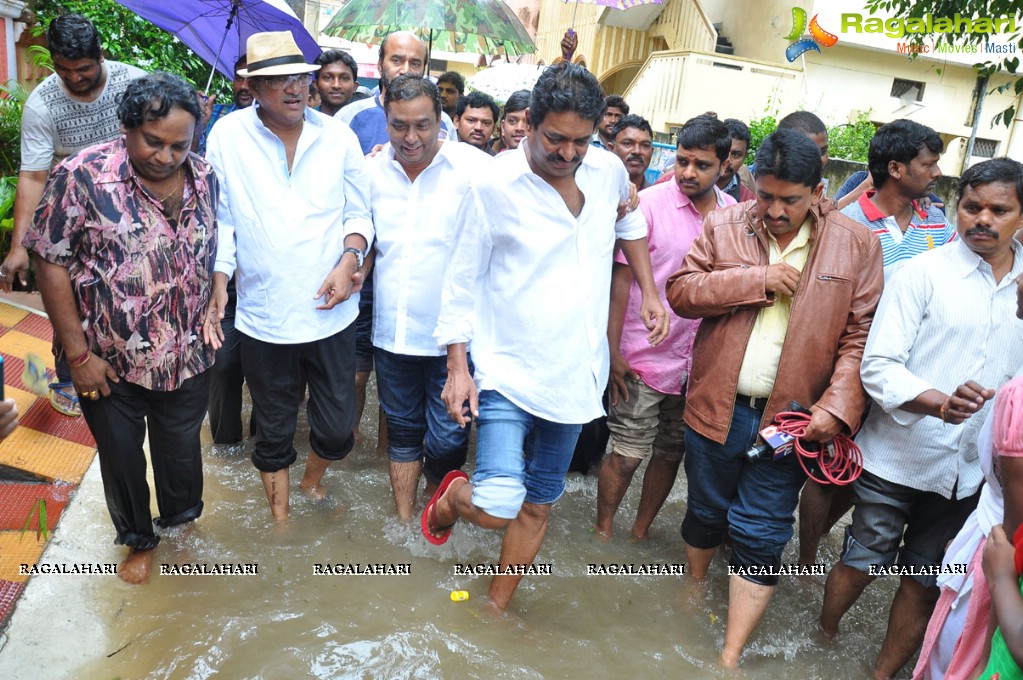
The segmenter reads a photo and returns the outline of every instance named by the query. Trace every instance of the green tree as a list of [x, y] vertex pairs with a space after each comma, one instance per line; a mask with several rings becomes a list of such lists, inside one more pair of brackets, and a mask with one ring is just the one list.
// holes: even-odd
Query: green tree
[[828, 129], [829, 157], [861, 162], [867, 162], [867, 156], [870, 142], [874, 135], [876, 127], [871, 121], [867, 113], [861, 113], [854, 123], [839, 125]]
[[[32, 28], [34, 34], [41, 35], [54, 17], [64, 13], [79, 13], [89, 18], [95, 25], [101, 37], [103, 50], [113, 60], [128, 63], [148, 71], [165, 71], [183, 76], [197, 88], [205, 87], [211, 68], [180, 40], [112, 0], [35, 0], [32, 8], [38, 20]], [[218, 72], [213, 81], [211, 91], [217, 94], [219, 102], [231, 99], [231, 83]]]
[[[952, 17], [956, 14], [966, 17], [1016, 17], [1016, 31], [1007, 39], [1017, 44], [1017, 54], [1023, 51], [1023, 17], [1020, 0], [866, 0], [866, 9], [872, 13], [883, 13], [902, 18], [922, 18], [926, 13], [936, 17]], [[1001, 71], [1013, 77], [1008, 83], [998, 88], [1001, 93], [1012, 89], [1017, 96], [1023, 93], [1023, 70], [1018, 56], [1009, 55], [999, 62], [986, 61], [973, 65], [980, 76], [989, 76]], [[952, 44], [976, 44], [987, 41], [988, 34], [965, 32], [936, 34], [934, 39]], [[995, 122], [1001, 121], [1004, 125], [1009, 126], [1016, 112], [1016, 105], [1011, 105], [994, 117]], [[915, 44], [923, 43], [925, 35], [913, 33], [906, 36], [908, 41]]]
[[777, 128], [777, 119], [772, 115], [767, 114], [759, 118], [749, 120], [748, 125], [751, 136], [748, 152], [745, 163], [750, 166], [753, 162], [757, 151], [763, 139]]
[[[828, 128], [829, 156], [836, 158], [861, 162], [866, 162], [870, 142], [877, 127], [871, 122], [868, 113], [861, 113], [853, 124], [843, 124]], [[747, 165], [753, 163], [757, 151], [763, 139], [777, 128], [777, 120], [772, 115], [766, 115], [760, 118], [750, 120], [748, 124], [751, 135], [749, 150], [746, 160]]]

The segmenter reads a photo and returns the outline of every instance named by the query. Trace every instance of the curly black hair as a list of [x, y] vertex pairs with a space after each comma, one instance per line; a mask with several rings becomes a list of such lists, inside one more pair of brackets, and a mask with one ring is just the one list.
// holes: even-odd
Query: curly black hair
[[52, 55], [71, 61], [85, 58], [97, 60], [101, 59], [102, 53], [99, 34], [92, 22], [81, 14], [64, 14], [53, 19], [50, 23], [47, 30], [47, 37], [48, 47]]
[[198, 124], [201, 119], [201, 108], [196, 94], [192, 86], [180, 76], [164, 72], [155, 72], [132, 81], [126, 88], [118, 105], [118, 119], [124, 128], [131, 129], [139, 126], [148, 121], [158, 120], [167, 116], [173, 107], [180, 108], [193, 116]]
[[582, 66], [567, 62], [563, 62], [544, 70], [533, 89], [529, 111], [530, 123], [534, 129], [539, 127], [549, 113], [573, 112], [585, 119], [593, 121], [596, 126], [606, 112], [605, 95], [595, 76]]

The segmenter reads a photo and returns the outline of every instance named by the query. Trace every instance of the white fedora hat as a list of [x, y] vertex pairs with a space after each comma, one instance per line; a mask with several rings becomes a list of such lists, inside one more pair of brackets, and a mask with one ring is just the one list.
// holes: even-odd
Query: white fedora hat
[[237, 70], [238, 75], [244, 77], [272, 76], [310, 73], [319, 70], [320, 66], [306, 63], [306, 58], [298, 47], [290, 31], [266, 32], [252, 34], [247, 40], [246, 48], [247, 60], [247, 68]]

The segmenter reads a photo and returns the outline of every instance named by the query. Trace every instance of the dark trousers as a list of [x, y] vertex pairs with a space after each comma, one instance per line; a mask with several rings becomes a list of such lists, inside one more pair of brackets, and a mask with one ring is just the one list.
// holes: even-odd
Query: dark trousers
[[[607, 416], [605, 415], [583, 425], [573, 453], [573, 457], [569, 468], [569, 472], [580, 472], [585, 475], [596, 465], [600, 462], [606, 451], [611, 434], [607, 424]], [[610, 392], [606, 387], [602, 400], [606, 411], [610, 409]]]
[[325, 460], [341, 460], [354, 448], [355, 402], [354, 391], [355, 353], [355, 323], [337, 334], [312, 342], [292, 344], [275, 344], [262, 341], [240, 332], [242, 363], [253, 405], [253, 416], [258, 424], [252, 461], [260, 472], [274, 472], [289, 467], [297, 458], [294, 442], [304, 375], [308, 383], [307, 417], [310, 429], [310, 444], [314, 453]]
[[[224, 339], [221, 347], [216, 351], [215, 364], [210, 370], [208, 414], [213, 442], [217, 444], [232, 444], [240, 442], [244, 439], [242, 416], [242, 388], [245, 376], [242, 369], [239, 332], [235, 328], [234, 322], [237, 298], [232, 279], [228, 287], [228, 302], [221, 324]], [[249, 425], [250, 435], [255, 433], [255, 418], [251, 417]]]
[[202, 495], [203, 487], [200, 432], [208, 400], [208, 371], [187, 380], [174, 391], [155, 391], [124, 381], [110, 383], [111, 395], [97, 400], [82, 398], [80, 402], [85, 419], [96, 441], [107, 506], [117, 533], [117, 543], [141, 550], [153, 549], [160, 540], [154, 533], [150, 505], [150, 492], [146, 477], [147, 465], [143, 446], [148, 422], [149, 444], [159, 516], [157, 526], [172, 526], [194, 520], [200, 516], [203, 508]]

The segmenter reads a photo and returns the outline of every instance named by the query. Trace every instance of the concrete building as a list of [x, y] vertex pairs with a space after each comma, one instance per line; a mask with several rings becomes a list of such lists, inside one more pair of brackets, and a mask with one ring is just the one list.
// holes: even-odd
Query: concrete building
[[[884, 25], [866, 23], [871, 17], [858, 0], [672, 0], [622, 11], [592, 5], [546, 0], [541, 8], [537, 41], [539, 56], [549, 62], [559, 54], [558, 45], [575, 12], [575, 29], [580, 37], [576, 60], [583, 60], [609, 93], [622, 93], [633, 109], [650, 120], [656, 131], [667, 131], [697, 114], [713, 109], [721, 116], [747, 120], [804, 109], [816, 112], [829, 126], [852, 122], [863, 112], [877, 125], [899, 118], [910, 118], [935, 128], [943, 137], [947, 150], [941, 162], [943, 172], [956, 175], [968, 164], [1003, 154], [1023, 159], [1023, 99], [1011, 89], [1001, 94], [996, 88], [1012, 81], [1005, 73], [995, 73], [984, 87], [972, 65], [987, 60], [999, 62], [1017, 46], [1010, 42], [1011, 31], [990, 34], [975, 52], [946, 52], [933, 34], [926, 36], [920, 52], [909, 53], [908, 38], [863, 30]], [[819, 46], [790, 62], [785, 57], [797, 8], [805, 12], [807, 22], [816, 15], [819, 26], [838, 40], [831, 47]], [[1015, 119], [1007, 126], [992, 119], [1009, 105], [1016, 105]], [[996, 18], [996, 27], [1005, 29], [1010, 19], [1023, 28], [1023, 15]], [[967, 164], [966, 151], [975, 121], [977, 128], [972, 157]], [[879, 13], [873, 19], [890, 20], [899, 18]], [[859, 23], [842, 15], [861, 14]]]

